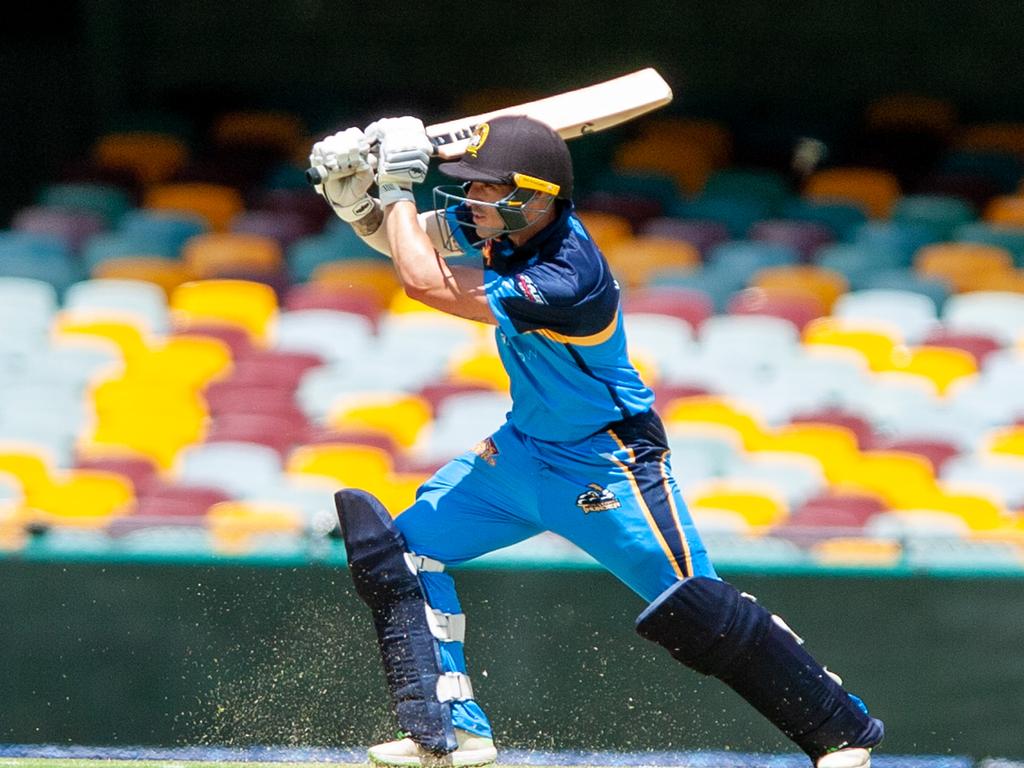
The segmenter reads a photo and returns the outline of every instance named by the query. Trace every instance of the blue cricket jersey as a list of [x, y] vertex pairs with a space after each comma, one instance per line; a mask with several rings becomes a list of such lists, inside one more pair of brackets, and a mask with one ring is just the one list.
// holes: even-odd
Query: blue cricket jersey
[[557, 219], [519, 248], [505, 237], [486, 241], [481, 248], [474, 248], [457, 222], [472, 222], [463, 203], [446, 211], [458, 242], [466, 253], [479, 252], [483, 257], [485, 294], [497, 322], [496, 337], [499, 354], [509, 375], [513, 405], [508, 421], [523, 433], [540, 440], [571, 441], [588, 437], [611, 423], [651, 409], [655, 394], [644, 384], [628, 357], [620, 303], [620, 290], [605, 259], [568, 203]]

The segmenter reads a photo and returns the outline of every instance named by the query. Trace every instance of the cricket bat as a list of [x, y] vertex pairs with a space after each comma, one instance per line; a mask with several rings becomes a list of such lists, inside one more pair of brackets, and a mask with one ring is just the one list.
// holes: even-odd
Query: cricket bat
[[[537, 100], [484, 113], [427, 126], [426, 133], [434, 145], [434, 155], [444, 160], [456, 159], [463, 154], [472, 137], [474, 129], [483, 122], [502, 115], [526, 115], [546, 123], [567, 140], [612, 127], [642, 115], [670, 102], [673, 96], [670, 86], [654, 68], [646, 68], [613, 79]], [[327, 175], [326, 169], [315, 167], [307, 170], [307, 178], [311, 184], [319, 184]]]

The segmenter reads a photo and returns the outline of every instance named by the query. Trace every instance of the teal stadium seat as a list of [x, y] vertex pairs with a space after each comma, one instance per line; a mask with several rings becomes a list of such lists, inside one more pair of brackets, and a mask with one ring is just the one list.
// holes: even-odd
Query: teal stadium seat
[[323, 233], [301, 237], [293, 242], [286, 251], [286, 258], [289, 274], [293, 282], [300, 283], [309, 281], [318, 266], [323, 264], [345, 260], [386, 259], [383, 255], [375, 251], [360, 239], [349, 226], [328, 228]]
[[186, 241], [192, 237], [209, 231], [209, 224], [198, 215], [180, 212], [160, 211], [145, 209], [133, 209], [125, 214], [120, 223], [117, 232], [130, 236], [139, 236], [152, 245], [153, 253], [179, 256]]
[[899, 268], [905, 261], [904, 255], [897, 249], [886, 246], [879, 246], [867, 243], [844, 242], [825, 245], [815, 253], [814, 262], [820, 267], [841, 273], [847, 280], [852, 291], [863, 288], [871, 277], [880, 272]]
[[944, 281], [922, 277], [911, 269], [903, 268], [882, 270], [866, 276], [859, 282], [858, 290], [876, 289], [895, 290], [919, 293], [930, 298], [941, 311], [944, 304], [951, 295], [951, 287]]
[[892, 212], [892, 220], [901, 223], [918, 223], [929, 227], [937, 240], [949, 240], [955, 229], [961, 225], [974, 221], [977, 217], [975, 210], [971, 204], [960, 198], [951, 196], [917, 194], [904, 196], [897, 201]]
[[680, 200], [666, 212], [669, 216], [687, 219], [701, 219], [717, 221], [725, 225], [733, 238], [743, 238], [754, 222], [768, 218], [774, 214], [773, 205], [768, 201], [751, 197], [707, 197], [701, 196], [694, 200]]
[[61, 297], [69, 286], [85, 277], [83, 270], [66, 245], [51, 237], [20, 232], [9, 231], [0, 231], [0, 277], [18, 277], [39, 280], [49, 283]]
[[985, 222], [977, 221], [963, 224], [957, 227], [952, 234], [952, 239], [959, 242], [979, 243], [998, 246], [1007, 249], [1012, 255], [1015, 267], [1020, 268], [1024, 267], [1024, 227], [1016, 227], [992, 224]]
[[45, 186], [38, 195], [38, 204], [45, 206], [96, 214], [104, 219], [108, 227], [114, 227], [118, 225], [122, 216], [133, 207], [131, 197], [125, 190], [115, 186], [96, 183], [58, 183]]
[[864, 211], [856, 205], [837, 202], [829, 203], [798, 197], [785, 200], [780, 209], [779, 216], [785, 219], [818, 223], [830, 228], [839, 241], [849, 241], [854, 238], [857, 228], [868, 220]]
[[854, 242], [900, 254], [901, 260], [899, 266], [912, 266], [914, 254], [923, 246], [940, 240], [928, 225], [918, 222], [904, 222], [885, 220], [872, 220], [857, 228], [854, 238]]
[[730, 297], [746, 285], [746, 280], [726, 267], [705, 267], [683, 271], [676, 270], [655, 272], [648, 281], [645, 289], [682, 289], [701, 294], [709, 299], [714, 313], [721, 313], [726, 311]]
[[795, 265], [800, 262], [800, 255], [797, 249], [790, 245], [768, 241], [748, 240], [735, 240], [713, 247], [708, 256], [709, 268], [725, 270], [744, 286], [761, 270], [766, 268]]
[[1024, 160], [1013, 154], [993, 151], [969, 150], [960, 150], [948, 154], [941, 160], [940, 167], [941, 171], [979, 175], [993, 181], [1002, 194], [1011, 194], [1016, 192], [1022, 179], [1024, 179]]
[[752, 199], [763, 202], [768, 205], [770, 211], [778, 211], [787, 197], [791, 195], [790, 184], [783, 174], [777, 171], [767, 169], [723, 168], [711, 172], [701, 193], [702, 198]]
[[151, 256], [171, 260], [177, 259], [181, 249], [168, 239], [153, 238], [144, 233], [109, 232], [94, 236], [85, 243], [82, 253], [82, 261], [91, 275], [100, 264], [110, 259], [129, 257]]
[[592, 185], [594, 191], [608, 192], [616, 195], [631, 196], [656, 200], [666, 211], [680, 200], [680, 192], [675, 181], [670, 175], [649, 171], [608, 170], [598, 175]]

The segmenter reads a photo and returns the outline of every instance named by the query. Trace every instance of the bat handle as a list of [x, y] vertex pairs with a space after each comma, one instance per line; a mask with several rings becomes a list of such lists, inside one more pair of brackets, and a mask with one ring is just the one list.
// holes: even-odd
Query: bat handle
[[313, 186], [321, 184], [329, 177], [329, 172], [325, 166], [314, 166], [307, 169], [305, 173], [305, 177], [308, 183]]

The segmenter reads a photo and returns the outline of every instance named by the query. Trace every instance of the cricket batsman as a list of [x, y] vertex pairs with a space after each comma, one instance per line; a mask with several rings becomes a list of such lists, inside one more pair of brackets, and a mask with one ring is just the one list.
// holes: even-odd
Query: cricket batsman
[[[501, 116], [479, 125], [462, 159], [441, 164], [440, 171], [460, 183], [434, 189], [434, 210], [418, 213], [412, 189], [426, 177], [433, 147], [419, 118], [381, 118], [363, 130], [352, 127], [313, 144], [310, 164], [327, 170], [316, 190], [367, 243], [390, 256], [407, 295], [442, 312], [493, 325], [500, 357], [509, 375], [513, 406], [503, 427], [442, 468], [419, 489], [414, 504], [394, 517], [368, 492], [346, 488], [335, 496], [355, 589], [371, 610], [389, 690], [403, 737], [370, 748], [369, 760], [386, 766], [481, 766], [497, 759], [490, 724], [473, 691], [463, 651], [466, 621], [447, 567], [551, 530], [582, 548], [649, 603], [636, 620], [637, 632], [695, 671], [720, 678], [794, 741], [818, 768], [869, 768], [871, 749], [883, 739], [883, 725], [802, 647], [802, 642], [782, 620], [717, 576], [673, 477], [664, 428], [653, 407], [654, 395], [628, 359], [618, 283], [572, 207], [573, 169], [566, 142], [545, 124], [525, 116]], [[480, 257], [477, 267], [448, 261], [455, 254]]]

